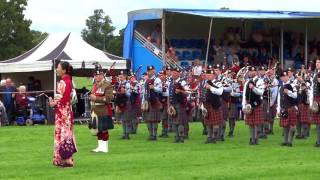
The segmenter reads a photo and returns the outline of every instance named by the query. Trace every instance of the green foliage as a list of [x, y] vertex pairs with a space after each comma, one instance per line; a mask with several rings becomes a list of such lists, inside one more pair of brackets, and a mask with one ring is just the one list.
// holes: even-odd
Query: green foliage
[[91, 45], [101, 50], [120, 56], [122, 55], [123, 30], [121, 31], [120, 31], [119, 35], [114, 35], [114, 32], [115, 28], [112, 24], [112, 22], [109, 16], [105, 14], [103, 10], [101, 9], [96, 9], [95, 11], [94, 9], [94, 14], [88, 17], [86, 21], [86, 28], [82, 30], [82, 38]]
[[27, 0], [0, 0], [0, 48], [0, 59], [4, 59], [16, 56], [20, 54], [26, 50], [32, 48], [33, 44], [32, 43], [32, 34], [30, 30], [31, 21], [26, 19], [25, 18], [23, 12], [27, 4]]
[[292, 148], [280, 146], [282, 130], [277, 126], [278, 122], [275, 122], [275, 135], [270, 136], [265, 140], [261, 140], [258, 146], [248, 146], [249, 131], [243, 122], [237, 122], [235, 138], [226, 138], [226, 141], [215, 144], [203, 144], [206, 137], [201, 135], [203, 126], [199, 123], [190, 123], [190, 139], [183, 144], [173, 144], [174, 134], [170, 133], [170, 138], [164, 139], [159, 138], [157, 142], [147, 141], [147, 130], [145, 124], [140, 124], [137, 135], [131, 135], [131, 140], [120, 140], [122, 129], [120, 125], [110, 132], [109, 154], [96, 154], [89, 151], [97, 146], [96, 137], [91, 135], [86, 125], [75, 125], [75, 133], [79, 151], [74, 157], [76, 166], [72, 169], [63, 169], [52, 166], [53, 136], [53, 126], [11, 127], [0, 127], [0, 179], [75, 179], [79, 180], [96, 179], [165, 179], [264, 179], [286, 179], [290, 180], [297, 179], [319, 179], [320, 152], [318, 148], [313, 147], [316, 134], [313, 126], [309, 140], [295, 140]]

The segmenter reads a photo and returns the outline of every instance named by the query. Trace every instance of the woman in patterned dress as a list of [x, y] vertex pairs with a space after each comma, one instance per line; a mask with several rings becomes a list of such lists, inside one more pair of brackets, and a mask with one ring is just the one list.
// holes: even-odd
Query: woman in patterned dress
[[54, 142], [54, 146], [53, 165], [60, 167], [73, 167], [73, 160], [72, 156], [77, 150], [74, 137], [73, 128], [74, 119], [73, 118], [72, 105], [71, 101], [72, 93], [72, 79], [71, 75], [73, 67], [67, 62], [60, 62], [56, 69], [57, 74], [61, 79], [57, 86], [57, 91], [53, 100], [50, 97], [49, 104], [51, 107], [55, 107], [55, 121]]

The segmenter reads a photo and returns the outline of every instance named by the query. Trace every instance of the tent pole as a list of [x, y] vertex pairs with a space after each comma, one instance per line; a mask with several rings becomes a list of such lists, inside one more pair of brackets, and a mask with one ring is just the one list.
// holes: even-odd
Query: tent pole
[[205, 64], [205, 68], [207, 68], [208, 59], [208, 55], [210, 46], [211, 33], [212, 29], [213, 18], [211, 18], [210, 23], [209, 32], [207, 46], [206, 55]]
[[281, 48], [280, 52], [281, 66], [283, 70], [284, 67], [284, 38], [283, 40], [284, 36], [283, 38], [284, 28], [284, 24], [282, 20], [281, 22], [281, 35], [280, 33], [281, 39], [281, 45], [280, 49]]
[[56, 85], [57, 87], [56, 78], [57, 80], [56, 73], [56, 68], [55, 67], [56, 61], [54, 58], [53, 63], [53, 69], [54, 83], [54, 98], [56, 94], [56, 90], [57, 88]]
[[305, 51], [304, 49], [305, 53], [305, 58], [304, 56], [305, 60], [305, 66], [307, 66], [308, 59], [307, 61], [308, 55], [308, 25], [306, 20], [305, 23]]
[[163, 66], [167, 65], [166, 64], [166, 59], [165, 44], [165, 32], [166, 34], [165, 29], [165, 13], [163, 10], [162, 21], [162, 56]]

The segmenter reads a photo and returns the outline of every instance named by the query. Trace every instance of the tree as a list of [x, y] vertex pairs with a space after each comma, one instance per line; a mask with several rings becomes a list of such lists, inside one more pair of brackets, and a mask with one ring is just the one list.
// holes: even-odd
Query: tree
[[103, 10], [101, 9], [96, 9], [98, 10], [94, 10], [94, 14], [93, 15], [88, 17], [86, 21], [86, 28], [82, 30], [82, 37], [86, 42], [95, 47], [101, 50], [120, 56], [122, 55], [123, 30], [119, 33], [120, 34], [115, 36], [113, 33], [115, 29], [109, 16], [105, 14]]
[[122, 56], [123, 45], [124, 33], [124, 29], [122, 29], [119, 31], [119, 35], [115, 36], [113, 36], [113, 37], [109, 43], [108, 46], [108, 52], [114, 54], [118, 56]]
[[34, 30], [31, 30], [32, 36], [32, 42], [33, 46], [37, 45], [38, 44], [44, 40], [48, 35], [48, 33]]
[[5, 59], [9, 58], [14, 57], [32, 48], [33, 46], [33, 37], [30, 28], [31, 20], [25, 19], [23, 12], [27, 4], [27, 0], [0, 0], [0, 55], [0, 59]]

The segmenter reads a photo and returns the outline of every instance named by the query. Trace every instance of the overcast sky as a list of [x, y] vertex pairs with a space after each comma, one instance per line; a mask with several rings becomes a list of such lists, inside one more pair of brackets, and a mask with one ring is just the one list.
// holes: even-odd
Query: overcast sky
[[28, 0], [28, 5], [25, 13], [27, 18], [32, 20], [32, 24], [31, 28], [37, 30], [50, 33], [59, 32], [71, 32], [80, 33], [85, 26], [85, 21], [87, 17], [93, 14], [94, 9], [103, 9], [105, 13], [111, 17], [114, 25], [118, 30], [126, 26], [127, 18], [127, 12], [134, 10], [150, 8], [178, 8], [201, 9], [218, 9], [222, 7], [227, 7], [234, 10], [276, 10], [311, 11], [320, 11], [320, 0]]

